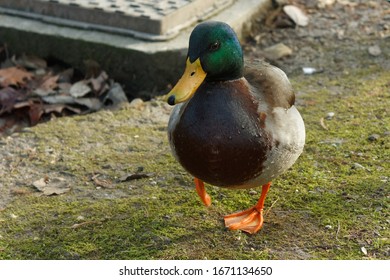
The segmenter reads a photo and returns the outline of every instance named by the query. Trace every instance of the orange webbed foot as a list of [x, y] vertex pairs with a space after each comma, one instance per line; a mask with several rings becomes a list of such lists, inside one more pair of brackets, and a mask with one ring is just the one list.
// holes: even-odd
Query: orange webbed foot
[[263, 209], [258, 210], [255, 206], [244, 211], [224, 216], [225, 226], [232, 230], [241, 230], [253, 234], [259, 231], [263, 224]]
[[231, 230], [241, 230], [253, 234], [259, 231], [262, 227], [264, 221], [263, 216], [263, 209], [265, 200], [267, 193], [270, 189], [271, 183], [269, 183], [262, 186], [262, 192], [258, 203], [254, 206], [248, 209], [241, 212], [231, 214], [224, 217], [225, 226]]

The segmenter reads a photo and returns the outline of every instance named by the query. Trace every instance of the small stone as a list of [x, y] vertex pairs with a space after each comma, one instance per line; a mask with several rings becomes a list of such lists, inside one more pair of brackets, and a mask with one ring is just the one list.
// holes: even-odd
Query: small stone
[[379, 139], [380, 137], [380, 135], [378, 134], [373, 134], [369, 136], [368, 139], [370, 141], [375, 141]]
[[264, 55], [267, 59], [274, 60], [280, 59], [280, 58], [291, 55], [293, 52], [291, 48], [282, 43], [279, 43], [264, 49]]
[[381, 51], [380, 47], [377, 45], [373, 45], [375, 46], [370, 46], [368, 49], [369, 54], [376, 57], [377, 56], [381, 55], [382, 52]]
[[138, 166], [136, 172], [137, 173], [143, 172], [144, 170], [144, 166]]
[[254, 38], [255, 43], [256, 41], [256, 44], [260, 44], [262, 37], [260, 34], [258, 36], [257, 34]]
[[325, 229], [329, 230], [333, 228], [332, 227], [331, 225], [327, 225], [326, 224]]
[[292, 5], [286, 5], [283, 7], [283, 11], [293, 20], [296, 25], [301, 26], [307, 26], [309, 21], [309, 19], [303, 12], [299, 7]]
[[368, 254], [367, 250], [364, 246], [360, 248], [362, 249], [361, 250], [364, 255], [367, 255]]
[[303, 67], [302, 70], [305, 75], [310, 75], [314, 74], [321, 73], [325, 70], [321, 69], [319, 69], [312, 67]]
[[317, 6], [322, 9], [322, 8], [326, 8], [325, 7], [333, 5], [336, 1], [337, 0], [318, 0]]
[[249, 193], [251, 195], [257, 195], [258, 193], [258, 192], [254, 190], [250, 190]]
[[365, 167], [358, 163], [353, 163], [353, 168], [356, 169], [365, 169]]
[[326, 119], [329, 120], [330, 120], [334, 117], [335, 113], [333, 112], [329, 112], [328, 114], [327, 112]]
[[136, 98], [130, 102], [129, 106], [132, 108], [137, 109], [141, 109], [144, 105], [144, 101], [140, 98]]

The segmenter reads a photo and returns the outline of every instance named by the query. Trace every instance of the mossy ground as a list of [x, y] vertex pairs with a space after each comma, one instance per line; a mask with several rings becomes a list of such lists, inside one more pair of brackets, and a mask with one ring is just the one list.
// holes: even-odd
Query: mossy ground
[[[389, 137], [385, 135], [389, 128], [388, 108], [390, 72], [373, 65], [363, 70], [351, 70], [331, 80], [326, 73], [310, 76], [295, 76], [292, 82], [298, 94], [298, 105], [306, 124], [307, 140], [304, 152], [293, 167], [274, 182], [266, 202], [265, 224], [259, 233], [250, 235], [237, 231], [229, 231], [224, 228], [222, 216], [251, 206], [257, 201], [260, 191], [255, 195], [248, 190], [233, 191], [207, 186], [214, 203], [210, 208], [204, 207], [195, 193], [192, 179], [171, 156], [166, 135], [166, 124], [169, 111], [160, 100], [137, 107], [127, 105], [115, 111], [103, 111], [88, 115], [58, 119], [37, 126], [3, 141], [0, 149], [7, 149], [11, 156], [3, 158], [2, 188], [9, 188], [11, 199], [0, 213], [0, 259], [385, 259], [389, 258]], [[31, 186], [33, 181], [46, 176], [50, 178], [56, 176], [65, 178], [71, 187], [71, 192], [58, 196], [44, 196]], [[118, 182], [118, 178], [127, 173], [134, 172], [141, 167], [151, 177], [127, 182]], [[103, 188], [95, 185], [90, 179], [95, 173], [112, 182], [112, 188]], [[332, 120], [321, 120], [329, 112], [336, 112]], [[379, 134], [379, 138], [374, 141], [367, 140], [371, 134]], [[360, 247], [365, 247], [368, 253], [364, 255]]]
[[[0, 140], [0, 259], [390, 259], [389, 185], [390, 155], [389, 117], [390, 79], [388, 25], [384, 19], [386, 5], [375, 1], [354, 1], [357, 5], [336, 4], [323, 10], [309, 6], [317, 1], [299, 1], [310, 13], [310, 26], [303, 28], [266, 30], [261, 23], [259, 44], [247, 42], [246, 56], [261, 57], [261, 50], [273, 43], [284, 42], [295, 50], [293, 55], [277, 62], [288, 74], [297, 94], [297, 105], [305, 121], [307, 134], [305, 150], [292, 168], [274, 181], [265, 204], [265, 222], [261, 231], [254, 235], [224, 229], [222, 216], [256, 204], [261, 189], [235, 191], [206, 186], [213, 201], [211, 208], [204, 207], [195, 192], [192, 179], [171, 156], [167, 140], [166, 129], [170, 108], [161, 101], [154, 101], [135, 106], [127, 105], [117, 110], [107, 110], [88, 115], [57, 119]], [[70, 186], [72, 191], [58, 196], [44, 196], [32, 186], [33, 181], [43, 178], [63, 177]], [[118, 177], [141, 170], [151, 177], [120, 183]], [[323, 73], [307, 76], [300, 74], [302, 66], [312, 66], [324, 69]], [[98, 174], [98, 179], [112, 181], [109, 189], [96, 184], [90, 179]], [[381, 55], [373, 57], [367, 52], [367, 48], [377, 44], [382, 51]], [[330, 111], [335, 113], [331, 119], [325, 118]], [[369, 136], [377, 133], [371, 142]]]

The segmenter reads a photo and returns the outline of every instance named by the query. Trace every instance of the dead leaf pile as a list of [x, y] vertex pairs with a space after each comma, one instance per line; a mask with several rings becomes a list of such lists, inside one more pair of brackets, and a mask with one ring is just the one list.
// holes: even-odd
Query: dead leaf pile
[[4, 45], [0, 47], [0, 134], [11, 133], [23, 127], [35, 125], [39, 122], [55, 117], [93, 112], [98, 110], [107, 105], [115, 105], [128, 100], [121, 86], [110, 79], [106, 72], [101, 69], [97, 62], [90, 60], [84, 61], [86, 70], [84, 76], [80, 75], [76, 69], [68, 68], [58, 64], [50, 63], [39, 57], [27, 55], [8, 57], [7, 47]]

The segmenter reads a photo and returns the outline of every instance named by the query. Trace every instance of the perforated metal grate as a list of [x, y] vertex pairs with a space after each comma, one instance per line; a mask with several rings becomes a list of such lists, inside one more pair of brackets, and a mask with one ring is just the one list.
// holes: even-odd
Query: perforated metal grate
[[58, 24], [116, 32], [129, 34], [146, 39], [155, 40], [164, 40], [173, 37], [183, 28], [201, 19], [207, 18], [232, 4], [236, 0], [165, 0], [161, 1], [157, 0], [0, 0], [0, 12], [10, 14], [38, 19]]

